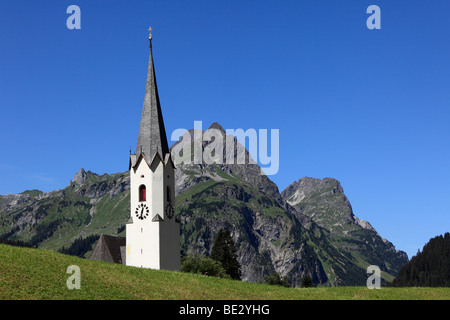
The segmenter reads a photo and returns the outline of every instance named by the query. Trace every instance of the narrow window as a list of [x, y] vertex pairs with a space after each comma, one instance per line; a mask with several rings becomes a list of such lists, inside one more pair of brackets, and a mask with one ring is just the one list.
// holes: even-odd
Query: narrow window
[[145, 185], [141, 185], [139, 188], [139, 200], [140, 202], [145, 201], [146, 201], [146, 189]]
[[171, 187], [167, 186], [166, 191], [166, 198], [167, 202], [171, 202], [171, 195], [170, 188]]

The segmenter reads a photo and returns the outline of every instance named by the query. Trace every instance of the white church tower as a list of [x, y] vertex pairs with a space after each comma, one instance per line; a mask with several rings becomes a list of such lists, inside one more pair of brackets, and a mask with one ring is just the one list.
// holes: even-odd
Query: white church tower
[[140, 124], [138, 139], [135, 154], [131, 154], [129, 166], [130, 174], [130, 193], [131, 215], [130, 220], [126, 226], [126, 265], [146, 268], [172, 270], [179, 271], [181, 267], [180, 258], [180, 222], [174, 217], [175, 194], [175, 168], [171, 157], [166, 135], [157, 87], [152, 52], [152, 38], [150, 33], [150, 51], [145, 95]]

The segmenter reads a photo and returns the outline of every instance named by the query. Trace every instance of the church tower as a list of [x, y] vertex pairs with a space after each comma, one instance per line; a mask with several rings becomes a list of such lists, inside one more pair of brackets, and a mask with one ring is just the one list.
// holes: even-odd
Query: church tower
[[150, 49], [146, 87], [136, 150], [135, 154], [130, 155], [129, 169], [130, 173], [130, 194], [131, 216], [126, 226], [126, 265], [146, 268], [172, 270], [179, 271], [181, 267], [180, 258], [180, 224], [174, 215], [175, 193], [175, 168], [169, 150], [157, 88], [152, 51], [152, 38], [150, 33]]

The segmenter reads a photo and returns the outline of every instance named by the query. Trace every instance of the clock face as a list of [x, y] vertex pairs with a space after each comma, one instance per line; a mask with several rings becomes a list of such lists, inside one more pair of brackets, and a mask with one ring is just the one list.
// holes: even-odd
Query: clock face
[[170, 220], [174, 215], [174, 209], [171, 203], [166, 204], [165, 213]]
[[138, 219], [143, 220], [147, 218], [149, 214], [149, 209], [147, 205], [145, 204], [139, 204], [136, 209], [135, 212], [135, 214]]

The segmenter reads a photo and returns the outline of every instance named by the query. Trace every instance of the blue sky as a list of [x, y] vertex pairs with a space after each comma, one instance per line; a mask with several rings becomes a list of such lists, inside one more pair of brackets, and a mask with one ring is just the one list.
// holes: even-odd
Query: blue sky
[[[0, 194], [16, 193], [36, 188], [47, 192], [65, 187], [80, 167], [98, 173], [125, 172], [128, 168], [129, 149], [135, 147], [144, 94], [148, 57], [148, 26], [153, 28], [153, 49], [160, 95], [168, 137], [176, 128], [192, 128], [195, 120], [201, 120], [205, 129], [215, 120], [225, 128], [280, 129], [280, 167], [278, 173], [270, 177], [282, 189], [304, 176], [319, 178], [332, 177], [340, 181], [356, 215], [372, 224], [380, 234], [411, 257], [432, 237], [449, 231], [450, 183], [449, 145], [450, 131], [450, 27], [448, 23], [449, 1], [322, 0], [272, 1], [101, 1], [9, 1], [0, 2], [0, 109]], [[81, 8], [81, 30], [68, 30], [66, 8], [73, 3]], [[381, 8], [381, 30], [368, 30], [366, 8], [373, 3]]]

